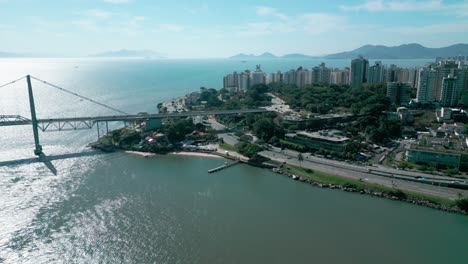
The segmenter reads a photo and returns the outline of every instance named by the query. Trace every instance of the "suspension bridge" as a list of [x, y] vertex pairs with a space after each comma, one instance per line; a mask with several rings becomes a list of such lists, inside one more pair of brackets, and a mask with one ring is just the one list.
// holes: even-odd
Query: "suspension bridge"
[[[117, 122], [134, 123], [153, 119], [176, 118], [181, 118], [195, 116], [220, 115], [235, 115], [253, 113], [262, 113], [269, 110], [261, 109], [225, 110], [201, 111], [180, 112], [176, 113], [141, 114], [133, 115], [85, 96], [79, 94], [59, 86], [29, 75], [23, 77], [0, 86], [2, 88], [20, 81], [26, 79], [29, 101], [29, 105], [31, 117], [29, 118], [19, 115], [12, 115], [0, 114], [0, 127], [5, 126], [22, 126], [31, 125], [32, 127], [35, 145], [34, 154], [38, 156], [43, 156], [42, 147], [39, 138], [39, 129], [43, 132], [58, 131], [64, 131], [90, 129], [96, 125], [99, 139], [99, 123], [104, 124], [108, 133], [108, 122]], [[33, 90], [31, 81], [32, 79], [61, 91], [111, 110], [119, 115], [105, 116], [90, 116], [63, 118], [55, 118], [41, 119], [37, 118]]]

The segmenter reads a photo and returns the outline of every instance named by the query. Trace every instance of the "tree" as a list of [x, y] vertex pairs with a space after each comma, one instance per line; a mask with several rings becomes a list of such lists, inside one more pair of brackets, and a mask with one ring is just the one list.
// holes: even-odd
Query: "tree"
[[299, 152], [298, 155], [298, 157], [297, 157], [301, 167], [302, 167], [302, 163], [304, 159], [303, 155], [301, 155], [303, 154]]
[[259, 138], [263, 140], [268, 141], [271, 139], [274, 134], [274, 130], [275, 128], [273, 123], [271, 119], [263, 118], [254, 123], [253, 126], [253, 131], [255, 135]]
[[468, 212], [468, 198], [463, 198], [465, 199], [460, 199], [456, 200], [456, 204], [460, 209], [465, 211]]

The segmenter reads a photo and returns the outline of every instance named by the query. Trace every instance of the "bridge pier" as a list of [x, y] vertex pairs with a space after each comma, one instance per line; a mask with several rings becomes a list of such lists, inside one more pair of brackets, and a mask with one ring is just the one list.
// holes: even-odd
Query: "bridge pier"
[[31, 82], [30, 75], [26, 76], [28, 87], [28, 91], [30, 106], [31, 117], [33, 132], [35, 144], [35, 148], [34, 153], [35, 155], [39, 156], [44, 153], [42, 151], [42, 147], [40, 144], [39, 140], [38, 127], [38, 123], [36, 115], [34, 99]]

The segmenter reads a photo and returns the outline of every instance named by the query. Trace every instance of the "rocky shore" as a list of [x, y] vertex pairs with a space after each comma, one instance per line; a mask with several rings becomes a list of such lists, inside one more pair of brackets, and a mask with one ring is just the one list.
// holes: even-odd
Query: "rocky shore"
[[352, 192], [357, 193], [395, 200], [406, 202], [414, 204], [448, 212], [460, 214], [464, 215], [468, 215], [468, 212], [462, 210], [456, 206], [450, 206], [442, 204], [435, 203], [424, 199], [412, 197], [408, 197], [405, 193], [397, 190], [394, 192], [380, 192], [365, 188], [363, 189], [350, 186], [339, 185], [322, 183], [310, 180], [304, 177], [295, 175], [284, 170], [277, 168], [273, 168], [272, 171], [279, 174], [283, 175], [297, 181], [309, 184], [316, 187], [323, 188], [335, 189], [347, 192]]

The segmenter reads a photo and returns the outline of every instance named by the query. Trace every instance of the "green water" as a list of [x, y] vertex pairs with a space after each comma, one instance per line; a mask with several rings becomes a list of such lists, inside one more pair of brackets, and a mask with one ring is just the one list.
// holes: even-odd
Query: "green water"
[[[223, 159], [165, 156], [148, 159], [126, 155], [114, 154], [85, 160], [93, 163], [93, 169], [85, 169], [79, 162], [69, 165], [70, 174], [80, 173], [80, 177], [56, 179], [36, 179], [53, 186], [46, 200], [27, 225], [10, 234], [11, 238], [2, 248], [2, 258], [8, 262], [48, 263], [55, 262], [97, 263], [327, 263], [465, 263], [468, 258], [468, 218], [408, 204], [360, 195], [316, 188], [261, 169], [241, 165], [213, 174], [208, 174], [207, 170], [223, 163]], [[11, 185], [19, 185], [28, 180], [23, 179]]]

